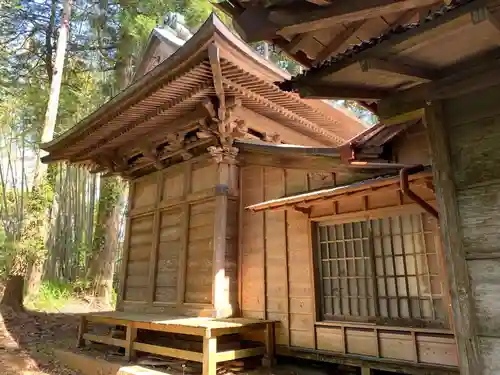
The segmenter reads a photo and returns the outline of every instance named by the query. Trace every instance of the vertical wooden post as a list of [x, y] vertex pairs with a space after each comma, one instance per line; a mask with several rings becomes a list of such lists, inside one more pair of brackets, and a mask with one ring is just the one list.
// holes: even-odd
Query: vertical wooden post
[[437, 101], [426, 106], [424, 119], [427, 128], [433, 168], [433, 175], [439, 211], [439, 216], [448, 280], [452, 293], [453, 327], [458, 348], [460, 373], [464, 375], [473, 375], [482, 373], [482, 365], [480, 359], [479, 344], [475, 314], [475, 309], [469, 277], [467, 263], [463, 246], [460, 220], [455, 185], [452, 171], [448, 137], [450, 136], [447, 131], [441, 102]]
[[263, 359], [263, 366], [270, 367], [274, 365], [275, 359], [274, 352], [275, 354], [275, 326], [274, 322], [267, 322], [265, 330], [265, 343], [266, 353]]
[[134, 181], [129, 181], [128, 203], [126, 215], [127, 216], [126, 223], [125, 231], [124, 242], [122, 253], [122, 258], [120, 266], [120, 278], [119, 291], [117, 305], [117, 311], [122, 310], [122, 304], [125, 299], [126, 295], [126, 278], [127, 274], [129, 251], [130, 231], [131, 222], [130, 213], [133, 208], [133, 201], [135, 189], [135, 185]]
[[125, 355], [125, 359], [129, 361], [134, 359], [135, 357], [135, 350], [133, 349], [133, 345], [137, 337], [137, 328], [133, 327], [133, 323], [129, 323], [127, 326], [126, 331], [126, 340]]
[[87, 331], [88, 326], [88, 322], [85, 316], [81, 316], [80, 319], [78, 330], [77, 343], [77, 347], [80, 348], [85, 346], [85, 341], [83, 337], [83, 336]]
[[152, 245], [151, 250], [149, 267], [148, 288], [148, 297], [147, 301], [150, 306], [152, 306], [155, 299], [156, 285], [157, 261], [158, 256], [159, 240], [161, 221], [161, 210], [159, 209], [163, 187], [163, 179], [164, 173], [158, 170], [156, 178], [156, 194], [154, 214], [153, 222]]
[[202, 375], [216, 375], [217, 371], [216, 352], [217, 354], [217, 337], [209, 337], [203, 337], [203, 368]]
[[177, 308], [180, 309], [185, 301], [186, 279], [187, 256], [189, 237], [190, 205], [187, 201], [187, 197], [191, 192], [191, 186], [193, 161], [185, 163], [184, 172], [184, 184], [183, 199], [186, 203], [183, 204], [182, 212], [181, 235], [181, 250], [179, 256], [179, 261], [177, 285]]
[[230, 283], [226, 273], [227, 259], [230, 254], [227, 254], [228, 248], [227, 240], [228, 232], [228, 225], [236, 226], [238, 224], [227, 221], [229, 206], [228, 195], [237, 194], [237, 186], [236, 159], [237, 149], [231, 153], [214, 147], [211, 152], [217, 165], [217, 179], [215, 205], [214, 230], [213, 276], [212, 297], [212, 302], [214, 311], [213, 316], [218, 318], [223, 317], [231, 317], [238, 307], [231, 304], [237, 301], [231, 301], [230, 294]]
[[372, 375], [372, 371], [371, 368], [367, 367], [362, 367], [361, 370], [361, 375]]

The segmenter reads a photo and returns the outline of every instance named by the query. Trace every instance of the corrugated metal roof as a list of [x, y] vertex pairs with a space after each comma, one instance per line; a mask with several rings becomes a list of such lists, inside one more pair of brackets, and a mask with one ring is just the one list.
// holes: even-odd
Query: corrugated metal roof
[[307, 78], [315, 73], [320, 72], [325, 68], [333, 67], [355, 57], [360, 53], [388, 40], [395, 36], [403, 34], [411, 30], [416, 29], [427, 23], [435, 20], [468, 4], [479, 0], [452, 0], [449, 4], [445, 4], [438, 10], [430, 13], [421, 21], [404, 25], [398, 25], [385, 33], [377, 37], [362, 41], [358, 44], [351, 46], [343, 52], [336, 55], [329, 59], [314, 66], [301, 74], [297, 75], [289, 80], [279, 84], [280, 88], [286, 91], [296, 91], [294, 83]]

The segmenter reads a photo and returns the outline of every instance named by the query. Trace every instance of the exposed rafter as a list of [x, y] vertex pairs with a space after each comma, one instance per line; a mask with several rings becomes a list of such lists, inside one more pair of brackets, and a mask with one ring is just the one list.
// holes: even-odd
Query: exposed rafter
[[301, 85], [299, 91], [301, 97], [312, 99], [339, 99], [362, 100], [378, 100], [388, 96], [391, 92], [384, 90], [365, 87], [346, 86], [334, 85]]
[[283, 32], [295, 34], [315, 30], [331, 27], [332, 25], [345, 22], [349, 23], [353, 22], [382, 16], [415, 8], [433, 4], [437, 0], [418, 0], [420, 1], [408, 0], [397, 1], [391, 0], [352, 0], [348, 1], [334, 1], [329, 7], [319, 7], [309, 10], [285, 9], [273, 10], [269, 12], [268, 20]]
[[218, 115], [221, 120], [224, 120], [226, 110], [226, 106], [225, 95], [223, 84], [223, 76], [221, 67], [220, 54], [219, 48], [213, 41], [208, 47], [208, 54], [211, 67], [214, 86], [215, 90], [218, 100]]
[[368, 58], [370, 59], [360, 60], [360, 66], [362, 71], [365, 72], [375, 71], [393, 74], [411, 78], [415, 81], [422, 82], [428, 82], [438, 77], [436, 73], [420, 67], [396, 62], [373, 58]]
[[342, 31], [333, 38], [323, 50], [319, 52], [314, 61], [313, 65], [320, 63], [327, 59], [332, 55], [352, 36], [366, 23], [365, 19], [360, 21], [356, 21], [351, 23], [344, 28], [346, 29]]
[[173, 102], [168, 102], [164, 105], [160, 106], [155, 113], [149, 114], [139, 121], [130, 124], [114, 132], [107, 137], [104, 137], [91, 146], [83, 150], [73, 157], [75, 161], [77, 161], [86, 155], [92, 155], [97, 152], [102, 147], [114, 139], [130, 131], [139, 125], [147, 126], [150, 121], [156, 120], [157, 117], [162, 115], [171, 110], [175, 110], [178, 106], [182, 105], [185, 101], [192, 97], [204, 96], [208, 92], [209, 86], [207, 83], [203, 83], [185, 95], [178, 98]]
[[[483, 0], [477, 0], [459, 7], [455, 10], [446, 13], [419, 26], [398, 34], [392, 35], [389, 39], [361, 51], [349, 57], [344, 58], [339, 61], [323, 67], [315, 71], [308, 72], [307, 81], [312, 79], [318, 80], [333, 73], [341, 70], [355, 63], [371, 58], [379, 58], [388, 54], [394, 55], [411, 47], [420, 43], [430, 40], [434, 37], [441, 37], [446, 33], [454, 33], [458, 28], [471, 24], [471, 12], [481, 7], [484, 2]], [[296, 80], [295, 85], [299, 87], [302, 83]], [[444, 25], [448, 25], [444, 29], [439, 26]]]
[[237, 83], [225, 78], [224, 82], [227, 86], [248, 97], [252, 99], [265, 104], [270, 108], [275, 111], [290, 119], [301, 123], [311, 130], [311, 132], [315, 132], [319, 134], [324, 134], [331, 142], [334, 145], [342, 144], [344, 140], [332, 133], [321, 128], [315, 124], [297, 115], [291, 111], [287, 109], [277, 105], [269, 100], [249, 90], [242, 86]]

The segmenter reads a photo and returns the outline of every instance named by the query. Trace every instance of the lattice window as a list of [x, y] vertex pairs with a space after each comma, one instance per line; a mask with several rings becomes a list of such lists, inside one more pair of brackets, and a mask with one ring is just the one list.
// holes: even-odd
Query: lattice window
[[319, 279], [321, 299], [321, 315], [324, 320], [363, 320], [385, 322], [404, 320], [411, 320], [431, 323], [431, 325], [447, 326], [447, 312], [443, 296], [444, 292], [440, 272], [436, 231], [436, 222], [427, 214], [409, 214], [393, 217], [332, 225], [318, 224], [318, 244]]

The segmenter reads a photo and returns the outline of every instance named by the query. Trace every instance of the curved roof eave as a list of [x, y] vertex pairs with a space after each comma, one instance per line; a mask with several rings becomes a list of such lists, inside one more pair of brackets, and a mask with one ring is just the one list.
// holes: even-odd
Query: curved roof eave
[[116, 113], [127, 106], [133, 99], [154, 87], [160, 77], [171, 76], [189, 63], [204, 46], [212, 40], [221, 38], [236, 50], [241, 52], [252, 61], [255, 69], [263, 74], [271, 76], [274, 81], [284, 81], [292, 78], [289, 74], [262, 57], [245, 43], [231, 32], [227, 28], [213, 12], [212, 14], [192, 37], [172, 55], [148, 73], [134, 81], [127, 87], [77, 124], [49, 142], [41, 144], [42, 149], [49, 152], [53, 150], [58, 143], [67, 141], [78, 136], [91, 124], [107, 113], [112, 112]]

